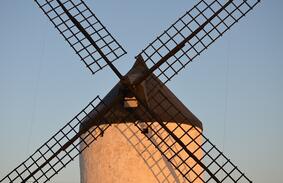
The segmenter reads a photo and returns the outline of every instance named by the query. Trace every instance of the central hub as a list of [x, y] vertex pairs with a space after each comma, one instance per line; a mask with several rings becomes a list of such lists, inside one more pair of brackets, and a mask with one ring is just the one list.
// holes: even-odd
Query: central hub
[[130, 71], [125, 75], [121, 81], [122, 86], [123, 85], [122, 89], [123, 97], [123, 107], [126, 108], [137, 108], [139, 105], [138, 99], [144, 101], [147, 106], [147, 97], [145, 83], [146, 81], [140, 83], [136, 85], [134, 83], [143, 76], [146, 71], [148, 70], [142, 57], [138, 56], [134, 65]]

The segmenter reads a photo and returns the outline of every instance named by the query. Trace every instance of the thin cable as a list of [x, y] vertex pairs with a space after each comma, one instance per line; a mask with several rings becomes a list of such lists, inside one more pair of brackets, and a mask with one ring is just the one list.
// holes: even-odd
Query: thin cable
[[231, 40], [232, 39], [228, 38], [227, 45], [227, 49], [226, 54], [227, 52], [226, 65], [225, 82], [225, 88], [224, 105], [224, 111], [223, 128], [223, 139], [222, 143], [223, 145], [222, 149], [223, 153], [225, 149], [226, 131], [227, 121], [228, 105], [229, 86], [229, 80], [230, 64], [230, 52]]
[[27, 145], [27, 153], [30, 154], [31, 139], [32, 137], [33, 132], [33, 128], [35, 121], [35, 117], [37, 105], [38, 94], [39, 86], [41, 75], [43, 62], [43, 58], [45, 53], [46, 39], [46, 31], [44, 31], [42, 35], [42, 39], [41, 51], [39, 57], [39, 63], [38, 67], [37, 72], [35, 75], [34, 91], [33, 96], [32, 105], [31, 120], [29, 125], [29, 129]]

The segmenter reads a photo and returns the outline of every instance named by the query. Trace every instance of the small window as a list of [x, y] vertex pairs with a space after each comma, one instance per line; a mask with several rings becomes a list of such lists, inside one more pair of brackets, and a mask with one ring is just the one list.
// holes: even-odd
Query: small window
[[136, 98], [134, 97], [125, 97], [124, 100], [124, 107], [127, 108], [137, 108], [138, 106], [138, 102]]

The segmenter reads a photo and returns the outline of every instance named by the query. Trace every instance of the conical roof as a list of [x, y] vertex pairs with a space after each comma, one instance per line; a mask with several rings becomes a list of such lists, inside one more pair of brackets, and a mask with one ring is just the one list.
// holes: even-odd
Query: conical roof
[[[173, 122], [189, 124], [198, 127], [202, 129], [202, 123], [170, 90], [167, 86], [162, 83], [153, 73], [149, 77], [138, 86], [136, 86], [136, 90], [139, 94], [143, 101], [147, 104], [149, 109], [153, 111], [157, 115], [159, 119], [165, 122]], [[126, 87], [119, 81], [112, 89], [103, 99], [103, 104], [99, 105], [98, 108], [99, 111], [103, 111], [108, 105], [112, 109], [104, 115], [100, 117], [100, 121], [94, 121], [89, 118], [83, 121], [83, 125], [89, 126], [91, 124], [95, 125], [103, 123], [113, 123], [130, 122], [134, 122], [138, 120], [145, 122], [152, 122], [157, 120], [152, 118], [150, 114], [145, 112], [141, 105], [134, 109], [130, 109], [130, 113], [134, 111], [143, 119], [136, 119], [129, 115], [129, 109], [124, 107], [124, 98], [127, 91]], [[142, 58], [138, 58], [134, 65], [131, 69], [126, 75], [129, 81], [131, 82], [142, 75], [142, 74], [148, 70], [148, 69]], [[98, 114], [96, 111], [92, 111], [89, 115], [91, 116], [91, 119], [96, 119]]]

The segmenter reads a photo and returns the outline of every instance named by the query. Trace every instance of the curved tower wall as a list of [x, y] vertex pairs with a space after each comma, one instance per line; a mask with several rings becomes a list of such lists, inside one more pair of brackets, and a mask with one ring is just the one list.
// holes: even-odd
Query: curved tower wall
[[[133, 123], [123, 123], [119, 124], [114, 124], [105, 131], [103, 137], [99, 138], [87, 148], [83, 152], [80, 156], [80, 161], [81, 183], [158, 183], [162, 182], [167, 183], [177, 182], [175, 183], [188, 182], [183, 177], [154, 146], [139, 130]], [[188, 176], [191, 182], [193, 179], [195, 183], [202, 183], [201, 179], [197, 178], [196, 174], [200, 174], [203, 169], [190, 158], [188, 158], [186, 163], [193, 167], [193, 171], [189, 171]], [[196, 143], [201, 144], [201, 135], [196, 140], [188, 145], [188, 149], [192, 152], [198, 149], [194, 154], [200, 159], [203, 154]], [[191, 125], [185, 124], [181, 124], [182, 128], [189, 131], [190, 136], [194, 138], [198, 136], [199, 132], [191, 128]], [[178, 155], [183, 159], [187, 159], [187, 153], [181, 151]], [[183, 164], [179, 168], [184, 172], [188, 171], [188, 167]], [[187, 144], [192, 140], [186, 137], [182, 137], [182, 141]], [[176, 157], [172, 159], [177, 164], [181, 164], [180, 158]], [[183, 133], [181, 130], [173, 132], [179, 137], [181, 137]], [[174, 123], [166, 124], [172, 131], [175, 127]], [[166, 133], [162, 130], [158, 134], [165, 139]], [[150, 138], [154, 143], [158, 144], [161, 140], [154, 138]], [[172, 144], [172, 139], [166, 138], [166, 144]], [[172, 147], [177, 151], [181, 149], [177, 144]], [[160, 127], [156, 122], [152, 126]], [[159, 145], [163, 149], [167, 147]], [[173, 155], [168, 152], [168, 156]], [[149, 129], [148, 134], [152, 133]]]

